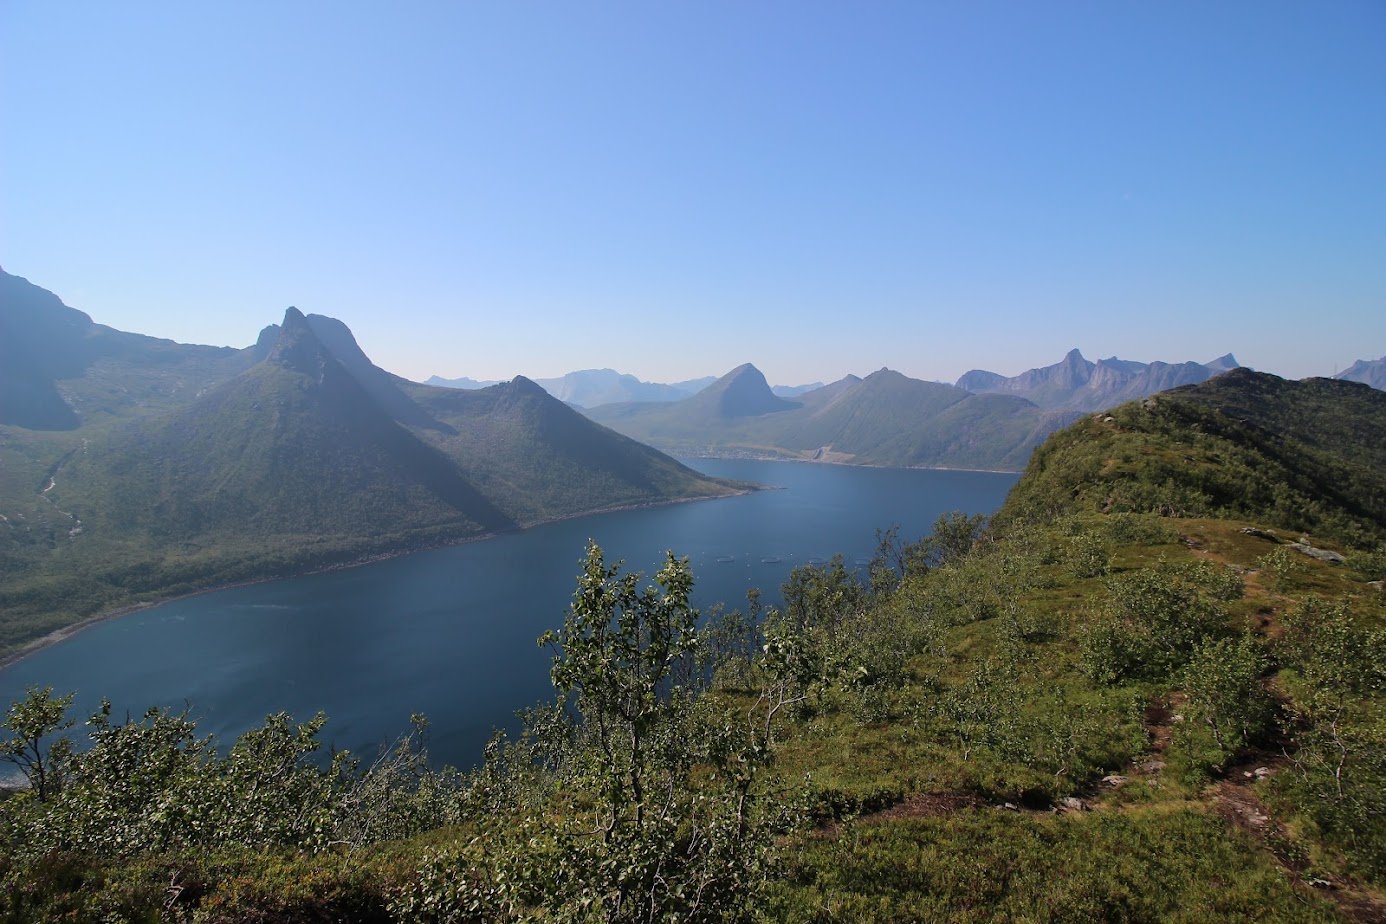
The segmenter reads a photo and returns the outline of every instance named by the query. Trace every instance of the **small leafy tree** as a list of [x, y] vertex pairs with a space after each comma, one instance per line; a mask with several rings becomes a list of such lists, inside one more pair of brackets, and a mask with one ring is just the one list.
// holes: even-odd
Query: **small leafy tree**
[[1282, 782], [1298, 803], [1326, 835], [1377, 876], [1386, 875], [1386, 714], [1381, 701], [1386, 688], [1386, 630], [1370, 625], [1347, 600], [1332, 602], [1312, 597], [1283, 617], [1285, 633], [1279, 647], [1283, 660], [1293, 671], [1287, 728], [1297, 746], [1290, 754], [1298, 773]]
[[871, 590], [878, 597], [884, 597], [899, 587], [906, 579], [927, 573], [931, 566], [931, 547], [927, 539], [911, 542], [901, 539], [899, 523], [888, 528], [876, 530], [877, 548], [868, 568]]
[[1258, 742], [1270, 725], [1274, 701], [1264, 686], [1263, 677], [1267, 670], [1267, 663], [1256, 640], [1245, 636], [1240, 638], [1208, 639], [1195, 649], [1184, 672], [1183, 683], [1187, 698], [1184, 708], [1185, 721], [1176, 728], [1172, 760], [1190, 782], [1197, 782], [1210, 772], [1221, 770], [1240, 749]]
[[1265, 576], [1265, 583], [1270, 590], [1279, 593], [1284, 593], [1298, 587], [1308, 569], [1304, 558], [1281, 544], [1256, 560], [1257, 567]]
[[1083, 670], [1095, 681], [1112, 684], [1133, 676], [1151, 679], [1167, 677], [1183, 668], [1197, 645], [1208, 638], [1226, 632], [1226, 613], [1217, 602], [1233, 592], [1233, 582], [1240, 593], [1240, 583], [1224, 579], [1225, 569], [1213, 571], [1172, 564], [1162, 560], [1154, 566], [1108, 578], [1110, 602], [1094, 619], [1087, 621], [1079, 639]]
[[554, 886], [543, 902], [559, 910], [559, 919], [621, 921], [716, 921], [742, 913], [754, 899], [769, 829], [755, 821], [751, 784], [768, 751], [749, 728], [730, 721], [726, 714], [673, 682], [678, 664], [698, 650], [697, 613], [688, 605], [693, 579], [687, 560], [668, 555], [652, 586], [639, 589], [640, 574], [621, 574], [620, 565], [606, 566], [601, 548], [591, 543], [564, 627], [541, 635], [540, 644], [553, 649], [552, 683], [576, 713], [575, 746], [559, 769], [562, 793], [582, 809], [553, 834], [552, 869], [545, 877]]
[[746, 612], [739, 609], [726, 610], [719, 605], [705, 623], [699, 634], [700, 642], [696, 658], [696, 665], [700, 673], [714, 688], [747, 689], [753, 684], [752, 671], [756, 655], [764, 641], [761, 627], [762, 611], [759, 588], [751, 588], [747, 594], [748, 606]]
[[75, 694], [54, 697], [51, 686], [43, 689], [29, 688], [24, 699], [9, 706], [3, 728], [10, 735], [0, 742], [0, 758], [16, 766], [28, 783], [30, 790], [40, 802], [47, 802], [61, 786], [63, 766], [71, 753], [71, 741], [65, 737], [54, 737], [74, 723], [65, 716]]
[[781, 589], [785, 617], [803, 627], [820, 629], [831, 635], [868, 606], [870, 595], [856, 575], [847, 569], [843, 556], [839, 552], [825, 565], [805, 565], [794, 568]]
[[931, 535], [928, 540], [932, 562], [936, 566], [945, 565], [963, 558], [971, 553], [987, 522], [987, 518], [980, 514], [968, 516], [957, 510], [940, 515], [934, 522]]
[[556, 691], [571, 698], [602, 757], [603, 788], [611, 809], [604, 835], [609, 839], [628, 823], [640, 827], [647, 812], [651, 753], [659, 726], [668, 709], [666, 703], [684, 691], [662, 689], [677, 661], [696, 650], [696, 612], [687, 604], [693, 578], [686, 559], [678, 560], [669, 552], [665, 566], [656, 577], [658, 588], [638, 589], [639, 573], [620, 575], [620, 563], [607, 568], [600, 547], [591, 542], [567, 620], [560, 632], [544, 632], [539, 644], [555, 648], [551, 674]]

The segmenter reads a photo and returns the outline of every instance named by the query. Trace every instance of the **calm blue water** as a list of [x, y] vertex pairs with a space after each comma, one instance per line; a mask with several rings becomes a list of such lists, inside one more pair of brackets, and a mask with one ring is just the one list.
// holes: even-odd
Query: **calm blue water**
[[51, 686], [59, 693], [77, 691], [76, 715], [86, 717], [106, 695], [120, 714], [140, 715], [150, 706], [191, 707], [201, 730], [226, 743], [280, 709], [306, 720], [320, 710], [331, 717], [323, 737], [328, 744], [366, 754], [407, 730], [411, 711], [429, 715], [434, 759], [466, 767], [475, 763], [492, 728], [515, 727], [514, 711], [550, 697], [549, 654], [534, 643], [542, 631], [562, 624], [588, 538], [598, 541], [610, 562], [623, 558], [631, 569], [654, 573], [668, 548], [691, 560], [697, 581], [694, 603], [742, 605], [747, 588], [761, 587], [772, 604], [792, 568], [842, 551], [850, 563], [872, 556], [877, 528], [899, 523], [908, 539], [922, 536], [940, 512], [991, 513], [1018, 477], [1006, 474], [887, 469], [735, 460], [686, 460], [706, 473], [782, 487], [746, 496], [578, 518], [479, 542], [428, 551], [355, 568], [206, 594], [112, 619], [0, 671], [0, 705], [19, 699], [27, 686]]

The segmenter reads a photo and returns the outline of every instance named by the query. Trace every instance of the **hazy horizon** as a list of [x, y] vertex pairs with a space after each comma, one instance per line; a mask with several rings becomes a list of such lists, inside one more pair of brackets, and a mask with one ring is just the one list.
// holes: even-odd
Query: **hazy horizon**
[[344, 320], [375, 363], [409, 379], [547, 377], [603, 366], [662, 383], [720, 374], [750, 360], [775, 384], [793, 385], [888, 367], [917, 378], [952, 382], [974, 367], [1012, 376], [1080, 349], [1087, 358], [1207, 362], [1229, 351], [1249, 366], [1292, 378], [1330, 374], [1386, 351], [1386, 5], [1362, 3], [898, 4], [499, 5], [244, 4], [217, 8], [162, 3], [80, 8], [22, 2], [0, 6], [0, 79], [7, 88], [9, 128], [0, 140], [0, 264], [112, 327], [186, 342], [246, 346], [289, 305]]

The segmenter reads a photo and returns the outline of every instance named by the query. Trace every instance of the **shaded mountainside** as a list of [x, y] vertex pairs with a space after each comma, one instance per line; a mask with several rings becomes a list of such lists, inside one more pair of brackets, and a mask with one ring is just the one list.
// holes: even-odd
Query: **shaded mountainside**
[[449, 524], [463, 533], [506, 528], [515, 524], [476, 490], [444, 455], [406, 428], [386, 407], [409, 401], [382, 402], [322, 343], [301, 313], [290, 309], [272, 355], [249, 371], [167, 416], [141, 420], [107, 438], [95, 440], [64, 470], [55, 500], [86, 513], [84, 541], [99, 541], [105, 531], [127, 537], [137, 531], [154, 541], [205, 542], [210, 535], [317, 535], [386, 533]]
[[270, 326], [249, 354], [264, 356], [248, 370], [169, 410], [59, 434], [0, 426], [0, 619], [0, 656], [17, 644], [116, 603], [464, 538], [601, 509], [738, 493], [747, 487], [709, 478], [587, 419], [524, 378], [471, 393], [412, 384], [371, 364], [343, 323], [290, 308], [281, 326]]
[[1332, 377], [1336, 379], [1359, 382], [1377, 389], [1386, 390], [1386, 356], [1375, 360], [1357, 360], [1347, 369]]
[[1317, 378], [1296, 382], [1240, 368], [1199, 385], [1181, 388], [1084, 419], [1051, 437], [1035, 454], [999, 516], [1006, 517], [1053, 516], [1085, 509], [1113, 512], [1126, 511], [1184, 516], [1258, 517], [1275, 526], [1319, 534], [1359, 546], [1386, 538], [1386, 394], [1359, 383]]
[[996, 393], [1023, 397], [1046, 409], [1060, 409], [1081, 412], [1099, 410], [1175, 387], [1202, 382], [1214, 375], [1240, 366], [1230, 353], [1204, 364], [1189, 362], [1174, 364], [1155, 362], [1148, 364], [1114, 357], [1093, 362], [1087, 360], [1074, 348], [1058, 364], [1032, 369], [1012, 378], [982, 370], [974, 370], [963, 375], [956, 386], [977, 394]]
[[756, 367], [744, 364], [692, 398], [668, 404], [619, 404], [590, 409], [588, 416], [630, 436], [672, 453], [749, 455], [895, 466], [930, 466], [1018, 470], [1032, 449], [1045, 435], [1073, 418], [1044, 412], [1027, 400], [1003, 395], [978, 396], [953, 386], [919, 381], [884, 368], [863, 379], [853, 376], [785, 400], [774, 395]]
[[93, 322], [89, 315], [65, 305], [56, 295], [21, 278], [0, 271], [0, 423], [39, 431], [72, 430], [82, 425], [154, 412], [190, 401], [200, 390], [231, 378], [259, 360], [254, 351], [185, 344], [121, 331]]

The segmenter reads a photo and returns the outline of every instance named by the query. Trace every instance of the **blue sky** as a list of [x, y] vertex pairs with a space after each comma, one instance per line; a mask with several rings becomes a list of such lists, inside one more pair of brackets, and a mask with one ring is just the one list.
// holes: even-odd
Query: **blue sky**
[[1364, 2], [757, 2], [61, 4], [11, 0], [0, 5], [0, 262], [110, 326], [192, 342], [247, 345], [289, 305], [343, 319], [378, 364], [405, 376], [538, 377], [605, 365], [661, 382], [718, 373], [752, 360], [776, 383], [826, 380], [887, 366], [920, 378], [950, 380], [973, 367], [1014, 374], [1080, 347], [1088, 357], [1205, 361], [1231, 349], [1244, 363], [1293, 378], [1386, 354], [1386, 3]]

